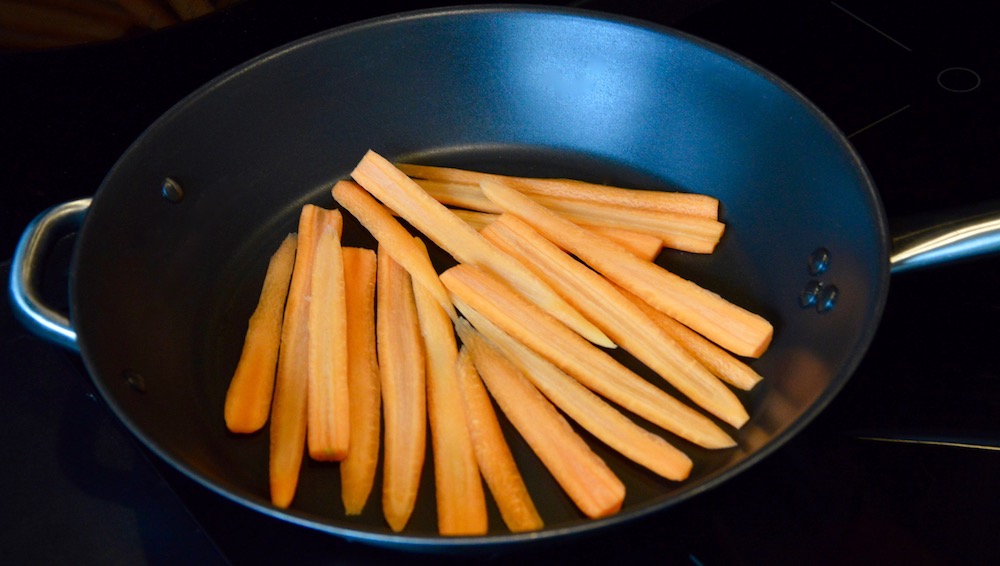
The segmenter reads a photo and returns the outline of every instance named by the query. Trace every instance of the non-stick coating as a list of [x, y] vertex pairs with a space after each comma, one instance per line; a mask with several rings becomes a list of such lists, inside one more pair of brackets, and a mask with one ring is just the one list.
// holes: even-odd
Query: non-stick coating
[[[198, 90], [153, 124], [119, 161], [100, 188], [79, 238], [71, 282], [71, 308], [81, 353], [99, 389], [122, 420], [155, 452], [209, 488], [261, 511], [308, 526], [382, 544], [455, 546], [518, 542], [576, 534], [668, 507], [733, 476], [788, 439], [828, 402], [853, 371], [874, 333], [888, 287], [887, 237], [881, 207], [869, 177], [847, 142], [815, 108], [770, 74], [714, 46], [661, 27], [579, 11], [497, 7], [416, 13], [379, 19], [315, 36], [257, 59]], [[624, 511], [614, 518], [595, 522], [583, 519], [511, 428], [508, 435], [547, 526], [540, 536], [510, 535], [492, 507], [490, 536], [447, 540], [436, 536], [431, 461], [426, 466], [417, 509], [406, 531], [394, 536], [382, 522], [377, 487], [362, 517], [343, 517], [336, 465], [306, 462], [295, 504], [286, 513], [268, 505], [266, 432], [242, 438], [226, 433], [221, 405], [270, 254], [294, 227], [299, 207], [306, 202], [335, 206], [328, 190], [370, 147], [391, 159], [486, 169], [503, 173], [564, 176], [651, 189], [700, 192], [720, 197], [727, 232], [716, 253], [708, 257], [665, 251], [661, 263], [771, 320], [777, 329], [771, 350], [753, 364], [766, 381], [744, 398], [753, 418], [737, 435], [738, 449], [710, 453], [677, 441], [697, 462], [691, 479], [679, 484], [659, 479], [594, 442], [629, 488]], [[824, 314], [799, 306], [799, 293], [812, 278], [839, 288], [837, 307]], [[830, 270], [816, 277], [808, 272], [808, 255], [821, 246], [831, 252]], [[348, 217], [345, 244], [372, 246], [374, 242]], [[179, 204], [161, 197], [160, 187], [169, 176], [185, 191]]]

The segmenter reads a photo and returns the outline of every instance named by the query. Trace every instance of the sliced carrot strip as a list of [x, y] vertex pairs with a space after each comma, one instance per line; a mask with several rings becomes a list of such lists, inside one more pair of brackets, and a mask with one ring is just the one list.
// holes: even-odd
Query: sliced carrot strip
[[314, 226], [314, 244], [311, 275], [308, 326], [308, 404], [307, 445], [311, 458], [324, 461], [340, 461], [347, 455], [350, 436], [350, 414], [349, 410], [346, 311], [346, 303], [342, 249], [340, 241], [343, 221], [340, 211], [315, 208], [318, 216]]
[[337, 202], [351, 213], [376, 239], [385, 251], [406, 269], [410, 275], [433, 294], [452, 319], [456, 316], [446, 291], [439, 281], [435, 269], [425, 251], [421, 253], [410, 232], [397, 221], [390, 212], [359, 185], [352, 181], [338, 181], [332, 190], [333, 196]]
[[224, 417], [228, 429], [235, 433], [251, 433], [260, 430], [268, 420], [273, 393], [285, 303], [295, 258], [297, 234], [289, 234], [270, 258], [256, 308], [250, 317], [242, 351], [227, 392], [224, 408]]
[[438, 529], [440, 534], [448, 536], [486, 534], [488, 526], [485, 495], [468, 425], [466, 419], [457, 372], [458, 348], [451, 319], [429, 291], [416, 282], [413, 287], [427, 362], [426, 378], [427, 384], [427, 409], [431, 433]]
[[377, 360], [375, 326], [375, 298], [377, 263], [375, 251], [366, 248], [345, 247], [343, 251], [348, 349], [348, 384], [350, 419], [350, 450], [340, 465], [342, 499], [347, 516], [360, 514], [365, 506], [373, 486], [378, 462], [381, 430], [381, 399], [379, 369]]
[[608, 280], [562, 250], [515, 216], [505, 214], [480, 233], [499, 248], [528, 266], [618, 344], [641, 361], [701, 407], [736, 427], [743, 426], [749, 417], [740, 400], [714, 375], [639, 308], [620, 293]]
[[464, 345], [468, 348], [478, 372], [501, 409], [581, 512], [589, 518], [606, 517], [619, 511], [625, 496], [625, 486], [601, 458], [594, 452], [550, 402], [505, 358], [489, 345], [483, 339], [467, 321], [461, 319], [456, 325]]
[[492, 181], [484, 181], [482, 185], [485, 193], [507, 211], [520, 218], [558, 246], [575, 255], [603, 275], [717, 344], [738, 355], [758, 358], [765, 351], [773, 335], [773, 327], [767, 320], [738, 306], [684, 278], [677, 276], [658, 264], [636, 257], [608, 239], [579, 226], [538, 204], [514, 189]]
[[534, 504], [504, 436], [489, 396], [475, 367], [467, 347], [462, 345], [456, 364], [463, 404], [479, 468], [506, 525], [513, 533], [540, 530], [544, 523]]
[[719, 200], [708, 195], [689, 193], [641, 190], [589, 183], [577, 180], [561, 179], [551, 179], [505, 176], [461, 169], [411, 164], [398, 164], [399, 168], [411, 177], [429, 180], [477, 185], [484, 180], [492, 180], [504, 182], [527, 194], [550, 196], [624, 206], [636, 209], [640, 208], [687, 214], [718, 219]]
[[451, 211], [428, 194], [411, 179], [380, 155], [369, 149], [352, 173], [352, 177], [365, 189], [460, 262], [481, 266], [498, 275], [536, 304], [594, 343], [610, 348], [615, 346], [603, 333], [572, 308], [548, 286], [517, 261], [500, 252]]
[[441, 280], [452, 294], [452, 299], [459, 311], [470, 308], [528, 347], [535, 351], [594, 391], [632, 412], [665, 429], [707, 448], [727, 448], [735, 444], [732, 438], [711, 420], [628, 369], [604, 351], [587, 342], [559, 322], [519, 296], [500, 280], [472, 266], [459, 264], [442, 273]]
[[670, 480], [681, 481], [689, 476], [693, 463], [688, 456], [662, 438], [639, 426], [577, 381], [530, 349], [512, 338], [479, 314], [468, 309], [463, 312], [474, 327], [520, 369], [523, 375], [557, 407], [586, 430], [618, 452], [635, 462]]
[[411, 279], [407, 271], [380, 247], [378, 253], [376, 317], [377, 347], [380, 371], [384, 424], [384, 454], [382, 502], [384, 516], [392, 531], [401, 532], [409, 519], [415, 506], [426, 448], [426, 363]]

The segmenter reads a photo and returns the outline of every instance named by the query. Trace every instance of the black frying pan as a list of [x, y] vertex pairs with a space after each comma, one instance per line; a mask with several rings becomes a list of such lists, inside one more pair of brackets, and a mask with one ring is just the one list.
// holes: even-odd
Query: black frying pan
[[[382, 18], [320, 34], [259, 57], [199, 89], [155, 122], [116, 163], [92, 201], [69, 203], [40, 217], [21, 241], [10, 286], [26, 324], [51, 339], [78, 349], [100, 392], [124, 424], [159, 456], [212, 490], [261, 512], [345, 537], [408, 548], [520, 543], [579, 534], [670, 507], [728, 479], [762, 459], [807, 424], [837, 393], [858, 364], [876, 329], [888, 289], [890, 268], [907, 266], [909, 247], [890, 261], [890, 240], [878, 195], [861, 161], [842, 135], [818, 110], [782, 81], [732, 53], [683, 34], [638, 21], [564, 9], [493, 7], [430, 11]], [[662, 264], [772, 321], [777, 329], [771, 350], [753, 364], [766, 380], [744, 398], [752, 418], [736, 435], [740, 447], [711, 453], [677, 441], [696, 460], [692, 478], [680, 484], [662, 480], [593, 442], [629, 489], [622, 513], [602, 521], [584, 520], [511, 428], [508, 436], [547, 526], [540, 534], [511, 535], [493, 509], [487, 537], [448, 539], [437, 537], [429, 459], [415, 514], [403, 534], [392, 534], [382, 520], [377, 488], [362, 517], [343, 517], [336, 465], [307, 462], [292, 509], [281, 511], [268, 503], [267, 432], [240, 439], [225, 432], [222, 404], [270, 253], [294, 226], [302, 203], [335, 206], [328, 190], [371, 148], [391, 159], [538, 176], [564, 176], [633, 187], [706, 193], [720, 198], [727, 233], [715, 254], [704, 256], [665, 252]], [[38, 304], [32, 281], [46, 242], [64, 221], [84, 217], [71, 270], [70, 321]], [[345, 244], [373, 246], [371, 238], [348, 217]]]

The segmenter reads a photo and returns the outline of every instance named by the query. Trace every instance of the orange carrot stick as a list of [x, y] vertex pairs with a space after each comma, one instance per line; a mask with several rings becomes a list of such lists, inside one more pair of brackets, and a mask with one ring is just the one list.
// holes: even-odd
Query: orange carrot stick
[[226, 395], [224, 413], [227, 428], [233, 433], [251, 433], [263, 428], [269, 415], [274, 386], [275, 374], [281, 335], [282, 320], [294, 261], [297, 238], [296, 234], [289, 234], [270, 259], [258, 303], [248, 322], [248, 328], [241, 355]]
[[332, 189], [333, 198], [347, 210], [375, 237], [382, 249], [405, 268], [413, 278], [433, 294], [452, 319], [456, 317], [454, 309], [425, 250], [420, 250], [412, 236], [392, 215], [389, 211], [354, 181], [339, 181]]
[[287, 508], [295, 497], [306, 441], [308, 385], [308, 333], [309, 301], [315, 245], [316, 206], [306, 204], [301, 210], [298, 229], [298, 245], [286, 302], [275, 382], [274, 396], [271, 411], [269, 473], [271, 500], [276, 507]]
[[441, 276], [442, 281], [452, 294], [452, 300], [461, 313], [471, 308], [508, 334], [538, 353], [594, 391], [632, 412], [665, 429], [707, 448], [727, 448], [735, 444], [732, 438], [711, 420], [628, 369], [605, 352], [584, 340], [559, 322], [519, 296], [501, 281], [471, 266], [460, 264], [445, 271]]
[[475, 367], [467, 347], [462, 345], [457, 361], [457, 370], [464, 409], [480, 471], [507, 526], [513, 533], [540, 530], [544, 524], [534, 504], [504, 436], [488, 394]]
[[698, 405], [735, 427], [741, 426], [750, 418], [738, 397], [635, 304], [622, 295], [611, 282], [562, 250], [515, 216], [504, 214], [498, 220], [482, 231], [483, 235], [502, 250], [524, 263], [616, 342]]
[[350, 436], [350, 414], [349, 410], [346, 311], [346, 302], [341, 242], [342, 218], [340, 211], [312, 207], [318, 215], [314, 227], [314, 245], [308, 321], [308, 410], [307, 443], [310, 456], [315, 460], [341, 461], [347, 454]]
[[482, 180], [500, 181], [510, 185], [526, 194], [556, 197], [653, 210], [682, 213], [710, 218], [718, 218], [719, 199], [706, 195], [689, 193], [640, 190], [589, 183], [576, 180], [505, 176], [461, 169], [411, 164], [398, 164], [399, 168], [411, 177], [436, 181], [479, 185]]
[[420, 283], [414, 283], [413, 288], [426, 356], [427, 409], [431, 433], [438, 528], [440, 534], [448, 536], [485, 534], [488, 527], [485, 496], [462, 400], [457, 371], [458, 348], [451, 320], [434, 297]]
[[615, 346], [603, 333], [572, 308], [548, 286], [518, 262], [497, 250], [471, 227], [431, 196], [391, 163], [370, 149], [352, 172], [352, 177], [365, 189], [460, 262], [480, 266], [498, 275], [536, 304], [594, 343], [610, 348]]
[[384, 455], [382, 505], [385, 518], [391, 529], [397, 533], [405, 527], [415, 506], [426, 448], [426, 419], [425, 356], [420, 331], [411, 278], [404, 268], [380, 247], [378, 252], [376, 324], [384, 420]]
[[596, 455], [565, 419], [539, 391], [505, 358], [494, 349], [463, 319], [455, 325], [464, 344], [469, 350], [477, 370], [498, 405], [581, 512], [589, 518], [610, 516], [620, 510], [625, 494], [625, 486], [601, 458]]
[[373, 250], [346, 246], [343, 251], [348, 349], [348, 384], [350, 419], [350, 449], [340, 465], [342, 501], [347, 515], [356, 515], [362, 512], [372, 489], [378, 462], [381, 426], [381, 397], [375, 333], [375, 297], [377, 266], [376, 254]]
[[507, 211], [520, 218], [558, 246], [575, 255], [603, 275], [717, 344], [738, 355], [758, 357], [765, 351], [773, 336], [773, 327], [767, 320], [736, 305], [686, 279], [680, 277], [655, 263], [638, 258], [604, 237], [579, 226], [540, 205], [512, 188], [492, 181], [484, 181], [482, 185], [485, 193]]

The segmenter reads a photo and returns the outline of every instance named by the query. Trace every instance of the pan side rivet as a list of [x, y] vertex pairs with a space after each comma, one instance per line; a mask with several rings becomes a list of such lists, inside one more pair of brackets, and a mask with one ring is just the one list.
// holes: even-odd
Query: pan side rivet
[[804, 308], [808, 308], [816, 305], [823, 287], [822, 283], [816, 280], [810, 280], [806, 285], [800, 295], [799, 299], [800, 305]]
[[820, 247], [813, 251], [810, 255], [808, 261], [808, 270], [810, 275], [816, 276], [827, 271], [830, 265], [831, 254], [826, 248]]
[[817, 297], [816, 309], [821, 313], [829, 311], [834, 307], [839, 297], [839, 290], [835, 285], [830, 284], [822, 286]]
[[123, 377], [130, 387], [134, 390], [141, 393], [145, 393], [146, 389], [144, 378], [142, 375], [137, 372], [130, 370], [125, 370], [123, 373]]
[[171, 178], [167, 177], [163, 182], [161, 186], [161, 194], [163, 198], [172, 203], [176, 204], [181, 202], [184, 197], [184, 193], [183, 189], [176, 181]]

